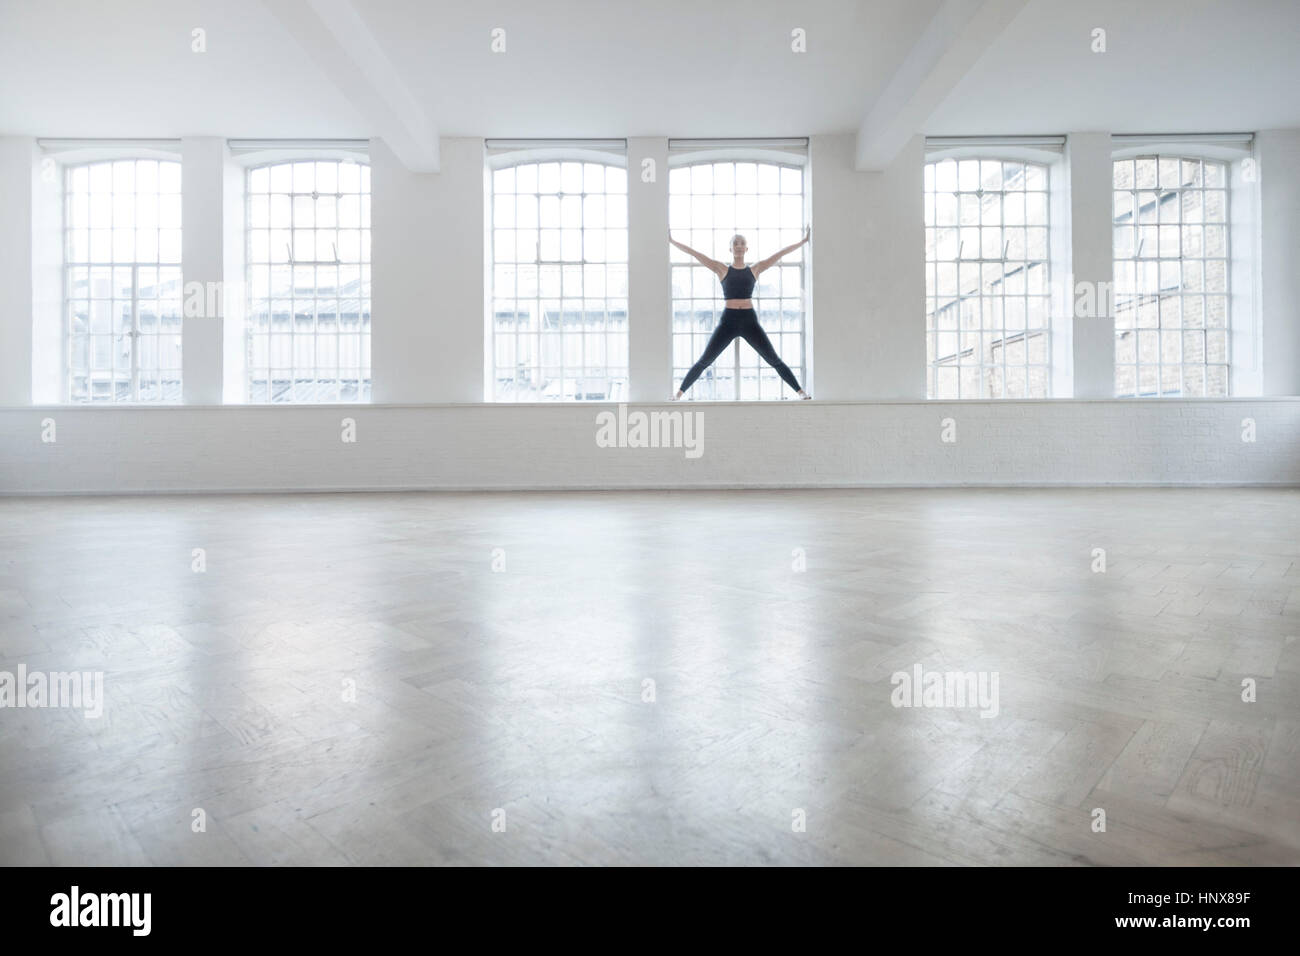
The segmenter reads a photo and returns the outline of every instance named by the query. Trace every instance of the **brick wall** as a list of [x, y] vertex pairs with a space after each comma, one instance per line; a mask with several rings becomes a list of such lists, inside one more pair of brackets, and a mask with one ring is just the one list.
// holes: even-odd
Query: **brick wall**
[[[703, 416], [700, 457], [688, 457], [685, 448], [599, 447], [597, 415], [617, 406], [401, 405], [286, 407], [96, 408], [42, 407], [0, 409], [0, 493], [429, 489], [776, 487], [979, 485], [1224, 484], [1300, 485], [1300, 399], [1276, 399], [728, 404], [628, 405], [628, 411], [679, 411]], [[341, 442], [343, 418], [356, 420], [356, 442]], [[1255, 421], [1255, 442], [1243, 442], [1243, 418]], [[56, 442], [41, 441], [46, 419], [53, 419]], [[943, 442], [944, 419], [952, 419], [955, 442]]]

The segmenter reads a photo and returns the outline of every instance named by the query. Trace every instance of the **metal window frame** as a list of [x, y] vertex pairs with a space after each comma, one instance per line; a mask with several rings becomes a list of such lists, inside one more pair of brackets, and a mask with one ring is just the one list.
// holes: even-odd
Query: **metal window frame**
[[[1232, 393], [1232, 347], [1231, 164], [1229, 160], [1194, 154], [1155, 152], [1120, 157], [1112, 159], [1112, 254], [1114, 263], [1129, 262], [1134, 263], [1133, 328], [1114, 331], [1116, 342], [1126, 333], [1134, 334], [1134, 363], [1115, 363], [1114, 386], [1116, 397], [1229, 397]], [[1200, 298], [1202, 306], [1202, 333], [1213, 331], [1209, 325], [1209, 296], [1221, 294], [1205, 291], [1206, 263], [1224, 262], [1224, 356], [1223, 363], [1208, 361], [1208, 338], [1205, 345], [1203, 361], [1194, 364], [1186, 361], [1184, 335], [1191, 330], [1184, 324], [1182, 303], [1189, 298]], [[1206, 256], [1203, 232], [1201, 255], [1188, 257], [1183, 248], [1183, 228], [1182, 199], [1184, 193], [1199, 193], [1202, 213], [1201, 227], [1217, 224], [1206, 222], [1207, 196], [1211, 192], [1222, 192], [1224, 205], [1224, 256]], [[1179, 253], [1176, 259], [1159, 254], [1143, 256], [1138, 232], [1140, 207], [1137, 196], [1144, 192], [1156, 194], [1156, 229], [1160, 228], [1159, 207], [1169, 197], [1177, 197]], [[1157, 325], [1153, 328], [1139, 326], [1138, 310], [1143, 298], [1136, 288], [1137, 265], [1144, 262], [1155, 262], [1158, 277], [1161, 263], [1179, 262], [1179, 290], [1166, 294], [1163, 289], [1157, 291]], [[1171, 296], [1179, 299], [1179, 324], [1177, 328], [1179, 350], [1177, 394], [1170, 396], [1164, 392], [1164, 370], [1173, 363], [1164, 362], [1162, 337], [1166, 331], [1160, 325], [1160, 303]], [[1132, 201], [1131, 226], [1134, 231], [1132, 256], [1114, 256], [1114, 229], [1121, 224], [1114, 216], [1114, 197], [1126, 193]], [[1201, 164], [1201, 185], [1159, 186], [1159, 164], [1161, 159], [1179, 162], [1180, 175], [1184, 161]], [[1208, 389], [1200, 396], [1186, 396], [1187, 369], [1193, 365], [1204, 370], [1203, 381], [1208, 385], [1210, 367], [1224, 368], [1224, 396], [1209, 396]], [[1202, 273], [1202, 291], [1190, 294], [1182, 289], [1183, 262], [1200, 262]], [[1142, 159], [1156, 162], [1156, 187], [1146, 188], [1137, 186], [1137, 164]], [[1156, 362], [1147, 364], [1141, 361], [1140, 332], [1156, 332]], [[1121, 188], [1114, 186], [1113, 172], [1120, 162], [1133, 165], [1133, 186]], [[1155, 396], [1143, 395], [1141, 388], [1142, 368], [1153, 366], [1156, 374]], [[1134, 369], [1134, 387], [1131, 394], [1119, 390], [1120, 367]], [[1222, 169], [1223, 187], [1206, 187], [1206, 167], [1211, 164]], [[1184, 141], [1204, 142], [1203, 136]]]
[[[1009, 397], [1013, 400], [1050, 397], [1052, 390], [1051, 200], [1051, 167], [1046, 161], [990, 156], [939, 157], [926, 162], [926, 167], [933, 168], [931, 189], [923, 188], [923, 203], [936, 203], [936, 223], [924, 226], [927, 232], [926, 268], [933, 278], [934, 296], [926, 294], [927, 350], [935, 356], [927, 361], [927, 398], [938, 398], [939, 372], [940, 368], [955, 368], [957, 372], [957, 400], [994, 398], [1007, 400], [1008, 368], [1025, 368], [1025, 395]], [[979, 198], [976, 228], [982, 230], [985, 192], [982, 184], [973, 190], [961, 189], [960, 164], [965, 161], [1002, 163], [1002, 187], [999, 191], [999, 229], [1006, 229], [1005, 214], [1006, 196], [1018, 194], [1024, 196], [1040, 193], [1044, 196], [1043, 222], [1029, 222], [1027, 209], [1024, 224], [1018, 228], [1041, 228], [1045, 230], [1046, 246], [1043, 257], [1022, 259], [1010, 260], [1006, 256], [1008, 242], [1003, 235], [1003, 257], [962, 257], [960, 231], [964, 228], [960, 221], [961, 195], [973, 195]], [[937, 222], [937, 167], [944, 162], [954, 162], [958, 176], [957, 188], [951, 191], [957, 201], [958, 224], [954, 228], [958, 234], [958, 254], [954, 260], [938, 259], [938, 234], [941, 228]], [[951, 362], [943, 361], [938, 351], [938, 301], [943, 298], [938, 291], [938, 265], [949, 262], [958, 268], [958, 288], [953, 300], [958, 310], [957, 323], [958, 349]], [[982, 268], [985, 263], [1002, 265], [1003, 281], [1014, 273], [1007, 270], [1010, 264], [1022, 266], [1025, 277], [1025, 292], [1015, 295], [1005, 292], [989, 293], [984, 290]], [[1034, 266], [1043, 268], [1046, 306], [1045, 326], [1039, 330], [1030, 329], [1028, 322], [1030, 299], [1040, 297], [1029, 294], [1029, 273]], [[1009, 164], [1040, 169], [1045, 183], [1042, 190], [1028, 190], [1026, 175], [1019, 189], [1007, 190], [1005, 165]], [[1019, 298], [1024, 301], [1026, 328], [1008, 331], [1006, 324], [1006, 301]], [[962, 362], [961, 335], [963, 331], [976, 331], [980, 337], [980, 353], [978, 363]], [[964, 262], [981, 266], [980, 285], [974, 293], [963, 293], [960, 284], [960, 267]], [[1001, 328], [985, 327], [983, 305], [986, 299], [1000, 299]], [[979, 309], [979, 324], [973, 329], [963, 329], [961, 322], [962, 303], [974, 299]], [[998, 337], [1002, 362], [983, 361], [983, 342], [987, 333]], [[962, 395], [962, 369], [978, 368], [978, 395]], [[1006, 360], [1007, 346], [1018, 339], [1025, 342], [1025, 363], [1009, 365]], [[1030, 362], [1029, 340], [1039, 335], [1043, 336], [1045, 362]], [[1001, 395], [988, 397], [988, 371], [995, 368], [1001, 372]], [[1043, 395], [1031, 394], [1030, 369], [1044, 369]], [[935, 240], [933, 258], [928, 250], [929, 234], [933, 230]]]
[[[143, 334], [140, 323], [139, 271], [142, 267], [158, 270], [168, 268], [183, 269], [183, 263], [164, 263], [161, 258], [161, 225], [155, 226], [157, 255], [153, 262], [143, 262], [138, 257], [138, 241], [134, 244], [137, 252], [130, 261], [119, 261], [113, 251], [114, 222], [118, 192], [114, 185], [109, 191], [109, 215], [110, 255], [107, 260], [96, 261], [89, 246], [91, 226], [87, 225], [87, 250], [85, 261], [72, 261], [71, 227], [68, 205], [73, 195], [71, 180], [77, 170], [87, 170], [87, 198], [95, 194], [89, 184], [90, 169], [99, 166], [112, 166], [119, 162], [156, 162], [160, 166], [171, 163], [183, 177], [183, 166], [179, 158], [150, 155], [122, 155], [109, 158], [95, 158], [63, 164], [63, 188], [61, 219], [63, 274], [61, 291], [63, 324], [62, 335], [62, 401], [71, 404], [177, 404], [183, 401], [183, 334], [181, 339], [182, 365], [176, 368], [164, 367], [161, 360], [162, 314], [158, 316], [160, 327], [152, 336], [159, 340], [158, 363], [150, 370], [157, 374], [158, 398], [141, 399], [141, 371], [140, 341]], [[96, 399], [93, 393], [93, 344], [96, 333], [86, 331], [87, 395], [83, 400], [72, 397], [74, 331], [72, 326], [74, 302], [71, 292], [73, 269], [85, 269], [88, 273], [96, 268], [131, 270], [130, 327], [129, 331], [108, 333], [112, 344], [108, 369], [112, 388], [108, 399]], [[130, 397], [119, 400], [117, 396], [118, 367], [116, 343], [125, 336], [130, 342], [129, 375]], [[163, 398], [164, 373], [175, 373], [178, 387], [177, 398]], [[159, 189], [150, 194], [159, 198], [165, 195], [183, 196], [183, 192], [165, 193]], [[113, 304], [128, 301], [111, 294], [108, 301]], [[88, 304], [97, 301], [88, 288], [85, 300]], [[140, 227], [134, 223], [131, 228], [137, 240]], [[184, 295], [182, 286], [180, 295], [183, 311]], [[139, 189], [133, 189], [131, 195], [139, 195]], [[84, 141], [75, 141], [79, 148]], [[116, 324], [114, 314], [110, 324]]]
[[[496, 284], [496, 268], [498, 264], [516, 266], [536, 265], [538, 272], [538, 293], [530, 299], [522, 299], [518, 293], [518, 272], [514, 293], [507, 298], [514, 304], [516, 317], [520, 302], [528, 302], [537, 309], [538, 328], [535, 333], [522, 333], [516, 328], [508, 335], [514, 339], [514, 374], [511, 379], [516, 382], [516, 395], [509, 401], [519, 401], [517, 392], [521, 335], [535, 335], [536, 362], [527, 366], [538, 382], [536, 403], [549, 401], [540, 395], [542, 387], [541, 378], [543, 370], [554, 367], [543, 363], [543, 322], [542, 299], [547, 298], [541, 294], [541, 267], [556, 266], [561, 269], [561, 283], [563, 283], [563, 269], [567, 266], [576, 266], [583, 270], [582, 293], [577, 297], [584, 302], [593, 296], [586, 295], [585, 270], [588, 265], [606, 267], [613, 265], [630, 266], [630, 248], [627, 260], [611, 262], [608, 257], [599, 262], [589, 262], [585, 257], [587, 228], [585, 222], [578, 227], [583, 258], [576, 260], [565, 259], [547, 260], [542, 258], [541, 245], [541, 232], [545, 229], [563, 230], [563, 225], [546, 226], [541, 220], [541, 197], [546, 196], [558, 196], [575, 195], [561, 189], [554, 193], [540, 191], [540, 167], [552, 164], [561, 167], [566, 163], [573, 163], [579, 166], [596, 165], [627, 172], [626, 167], [618, 163], [603, 161], [593, 156], [567, 158], [559, 156], [552, 158], [521, 157], [515, 161], [489, 167], [488, 212], [488, 305], [491, 363], [492, 402], [501, 402], [500, 391], [503, 370], [498, 366], [497, 345], [499, 334], [496, 305], [498, 298]], [[495, 239], [497, 230], [495, 213], [497, 204], [496, 173], [509, 169], [515, 172], [517, 186], [519, 169], [531, 166], [537, 167], [539, 183], [537, 191], [522, 193], [517, 189], [508, 194], [513, 198], [523, 195], [532, 197], [538, 201], [537, 252], [535, 261], [530, 263], [521, 262], [516, 258], [508, 262], [498, 263]], [[617, 334], [610, 331], [611, 299], [621, 298], [609, 295], [607, 280], [605, 294], [599, 298], [603, 301], [605, 349], [605, 360], [602, 366], [589, 365], [587, 361], [585, 330], [576, 333], [580, 339], [582, 363], [578, 370], [584, 378], [588, 369], [603, 367], [613, 392], [620, 381], [625, 392], [630, 389], [630, 305], [624, 305], [627, 328], [621, 335], [626, 339], [624, 353], [627, 359], [622, 366], [612, 366], [609, 360], [609, 336]], [[561, 395], [552, 401], [559, 403], [606, 402], [620, 400], [609, 395], [602, 399], [566, 398], [563, 393], [563, 384], [568, 377], [565, 373], [571, 368], [567, 363], [567, 337], [573, 333], [565, 333], [563, 302], [570, 297], [565, 296], [561, 285], [561, 301], [559, 338]], [[627, 205], [629, 192], [611, 193], [607, 187], [601, 192], [586, 192], [584, 172], [583, 190], [577, 194], [581, 202], [586, 196], [619, 197]], [[520, 231], [517, 223], [508, 229], [516, 234]], [[630, 241], [629, 226], [624, 226], [623, 231]], [[621, 376], [612, 375], [613, 371], [621, 371]], [[606, 225], [603, 229], [607, 234], [611, 229]], [[616, 144], [623, 141], [610, 141]], [[621, 297], [626, 304], [627, 298]]]
[[[750, 348], [757, 363], [749, 367], [742, 364], [742, 339], [738, 338], [731, 344], [732, 398], [719, 397], [716, 393], [716, 377], [711, 374], [724, 357], [719, 357], [683, 397], [687, 400], [754, 401], [780, 400], [785, 397], [785, 382]], [[705, 165], [716, 171], [717, 166], [745, 164], [774, 167], [779, 171], [786, 169], [797, 170], [800, 176], [799, 196], [801, 211], [799, 228], [800, 234], [807, 224], [808, 181], [806, 164], [787, 160], [775, 154], [770, 158], [756, 158], [747, 154], [739, 158], [721, 158], [709, 155], [673, 166], [673, 171], [688, 170]], [[800, 383], [807, 388], [808, 350], [807, 255], [803, 254], [797, 263], [777, 264], [774, 268], [798, 267], [799, 273], [799, 332], [800, 364], [790, 366]], [[694, 270], [705, 268], [697, 263], [673, 263], [670, 257], [670, 301], [674, 318], [678, 311], [678, 303], [689, 303], [692, 317], [696, 314], [695, 303], [705, 301], [692, 295], [682, 299], [672, 294], [671, 269], [682, 265], [691, 270], [693, 288]], [[750, 145], [760, 141], [740, 140], [674, 140], [672, 144], [681, 144], [678, 148], [695, 150], [702, 144], [733, 146], [740, 144]], [[758, 393], [753, 399], [742, 398], [742, 376], [747, 368], [755, 368]], [[679, 336], [690, 336], [693, 354], [699, 356], [703, 349], [696, 347], [697, 331], [679, 332], [670, 325], [670, 356], [676, 356], [675, 345]], [[738, 192], [734, 189], [730, 192], [696, 193], [693, 187], [687, 194], [687, 199], [748, 196], [752, 194]], [[716, 323], [726, 303], [719, 285], [712, 300]], [[786, 147], [791, 145], [806, 146], [806, 139], [774, 141], [762, 141], [762, 145]], [[672, 368], [674, 390], [690, 367], [678, 368], [674, 360]], [[764, 396], [764, 382], [776, 385], [776, 397]], [[756, 314], [762, 315], [762, 297], [756, 294], [752, 296]], [[707, 381], [710, 395], [704, 396], [699, 386]], [[756, 188], [753, 196], [757, 199], [769, 194]], [[782, 328], [775, 333], [778, 337], [791, 334]], [[774, 195], [778, 198], [789, 195], [778, 190]], [[670, 177], [669, 196], [670, 204], [673, 197]], [[683, 228], [694, 231], [689, 223]], [[778, 302], [787, 297], [777, 295]], [[784, 227], [777, 225], [778, 232]]]
[[[293, 269], [298, 266], [313, 266], [311, 303], [313, 355], [318, 355], [315, 345], [323, 337], [319, 327], [319, 288], [315, 268], [322, 266], [338, 268], [347, 265], [338, 258], [337, 237], [341, 227], [335, 225], [335, 259], [295, 260], [293, 249], [293, 237], [296, 227], [294, 199], [299, 196], [370, 197], [373, 186], [360, 186], [357, 192], [298, 192], [293, 189], [292, 172], [289, 193], [271, 189], [270, 178], [272, 169], [306, 162], [333, 164], [337, 174], [343, 165], [348, 164], [368, 169], [370, 164], [364, 157], [340, 158], [334, 155], [302, 156], [279, 158], [251, 164], [244, 169], [245, 295], [245, 337], [244, 392], [246, 401], [257, 404], [331, 404], [314, 399], [300, 400], [293, 394], [301, 372], [308, 371], [296, 364], [296, 304], [300, 298], [292, 281]], [[271, 362], [272, 311], [268, 311], [268, 326], [265, 333], [254, 328], [253, 268], [273, 270], [279, 264], [290, 269], [289, 364], [289, 385], [286, 397], [277, 399], [273, 393], [273, 372], [279, 368]], [[285, 263], [272, 262], [269, 246], [269, 233], [278, 228], [270, 220], [271, 198], [278, 195], [287, 197], [289, 206], [289, 257]], [[373, 387], [372, 366], [364, 362], [367, 340], [371, 338], [372, 330], [363, 330], [360, 316], [370, 313], [370, 297], [358, 289], [358, 337], [359, 341], [357, 394], [352, 403], [363, 404], [368, 401]], [[339, 330], [335, 332], [335, 361], [332, 378], [320, 374], [325, 370], [314, 357], [311, 371], [312, 382], [330, 381], [341, 391], [343, 381], [341, 359], [342, 318], [338, 283], [336, 282], [334, 301]], [[254, 225], [252, 214], [252, 176], [259, 170], [267, 170], [269, 186], [264, 194], [268, 201], [266, 226]], [[254, 230], [268, 231], [268, 261], [253, 261], [252, 244]], [[254, 337], [258, 335], [266, 336], [267, 364], [264, 369], [253, 362]], [[254, 373], [260, 370], [266, 371], [266, 398], [261, 400], [253, 399]], [[360, 284], [364, 288], [365, 270], [372, 265], [368, 254], [356, 262]], [[357, 232], [369, 231], [371, 227], [358, 225]], [[268, 286], [267, 305], [274, 299]], [[313, 222], [312, 230], [315, 235], [321, 230]]]

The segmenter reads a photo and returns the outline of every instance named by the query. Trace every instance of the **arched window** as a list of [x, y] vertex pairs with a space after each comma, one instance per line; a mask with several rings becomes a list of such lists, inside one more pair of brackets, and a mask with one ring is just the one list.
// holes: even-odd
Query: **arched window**
[[1171, 156], [1145, 156], [1115, 160], [1113, 167], [1113, 193], [1115, 313], [1115, 394], [1119, 396], [1226, 396], [1229, 391], [1229, 324], [1228, 163], [1214, 160]]
[[247, 354], [246, 359], [247, 397], [250, 402], [368, 402], [371, 392], [370, 168], [361, 162], [332, 160], [283, 162], [249, 168], [246, 175]]
[[925, 165], [927, 395], [933, 399], [992, 398], [1044, 398], [1050, 394], [1050, 290], [1048, 225], [1049, 167], [1038, 163], [989, 159], [942, 159]]
[[[752, 261], [770, 255], [800, 240], [804, 225], [804, 168], [776, 162], [711, 161], [673, 167], [669, 177], [669, 223], [673, 236], [701, 253], [730, 264], [730, 239], [737, 233], [745, 234]], [[673, 390], [702, 353], [725, 305], [718, 277], [673, 246], [671, 251], [673, 325], [672, 330]], [[802, 384], [807, 382], [806, 354], [805, 265], [804, 248], [799, 248], [759, 277], [753, 296], [759, 320], [779, 354]], [[743, 339], [738, 339], [686, 393], [689, 400], [776, 400], [784, 397], [789, 388]]]
[[65, 171], [65, 289], [66, 343], [65, 398], [74, 402], [177, 402], [181, 400], [182, 279], [181, 272], [181, 163], [152, 159], [120, 159], [70, 166]]
[[489, 400], [507, 402], [626, 400], [628, 384], [628, 274], [627, 173], [624, 167], [598, 162], [564, 160], [519, 163], [491, 169], [491, 236], [490, 347], [492, 367]]

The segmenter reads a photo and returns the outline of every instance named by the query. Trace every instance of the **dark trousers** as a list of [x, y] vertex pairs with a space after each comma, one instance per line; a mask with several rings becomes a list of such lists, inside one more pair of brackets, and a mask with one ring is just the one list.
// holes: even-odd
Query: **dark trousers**
[[801, 389], [798, 381], [788, 366], [779, 357], [765, 332], [759, 324], [756, 312], [753, 308], [743, 309], [725, 308], [717, 326], [711, 336], [702, 355], [683, 379], [680, 389], [684, 393], [737, 337], [741, 337], [770, 365], [777, 371], [781, 378], [797, 392]]

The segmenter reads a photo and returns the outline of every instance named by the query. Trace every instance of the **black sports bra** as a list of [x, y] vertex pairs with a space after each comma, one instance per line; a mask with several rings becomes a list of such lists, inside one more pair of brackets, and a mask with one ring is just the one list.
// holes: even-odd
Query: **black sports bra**
[[749, 299], [756, 283], [756, 279], [751, 268], [747, 267], [743, 270], [737, 270], [729, 264], [727, 273], [721, 280], [722, 288], [726, 299]]

